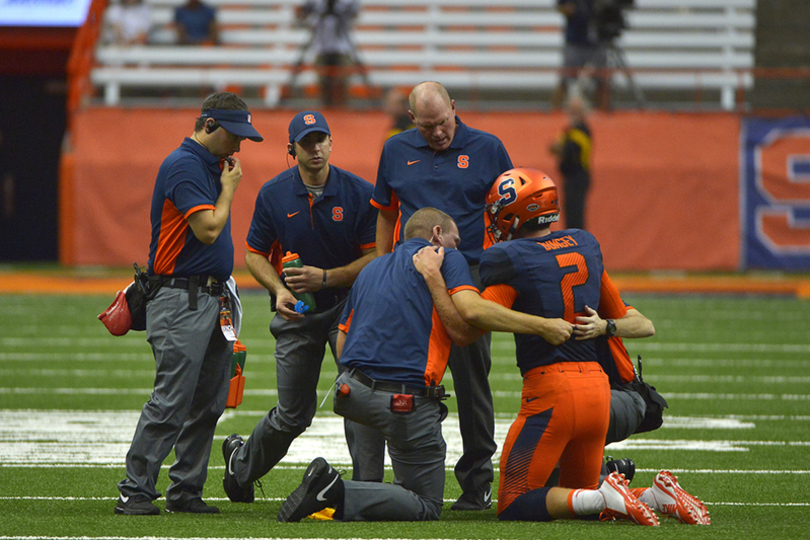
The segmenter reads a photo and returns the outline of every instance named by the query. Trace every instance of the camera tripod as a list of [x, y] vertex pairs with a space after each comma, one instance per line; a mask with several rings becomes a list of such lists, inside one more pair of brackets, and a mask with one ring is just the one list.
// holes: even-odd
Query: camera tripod
[[[645, 105], [645, 98], [642, 90], [636, 83], [633, 74], [628, 66], [624, 51], [611, 40], [599, 42], [598, 48], [599, 52], [592, 57], [580, 73], [575, 84], [582, 89], [586, 80], [595, 74], [605, 86], [603, 90], [609, 97], [611, 75], [617, 71], [625, 77], [633, 97], [635, 106], [642, 109]], [[600, 59], [604, 59], [604, 67], [600, 66]]]
[[[368, 73], [368, 69], [359, 57], [356, 46], [352, 40], [351, 45], [351, 51], [348, 56], [352, 66], [346, 66], [328, 63], [318, 69], [320, 77], [331, 77], [335, 80], [355, 72], [359, 73], [366, 88], [373, 89]], [[304, 67], [311, 48], [316, 38], [315, 31], [312, 31], [309, 40], [300, 47], [298, 57], [290, 72], [290, 77], [285, 86], [289, 91], [289, 96], [294, 95], [296, 82]], [[324, 100], [329, 100], [329, 96], [323, 96]], [[373, 91], [369, 93], [373, 96]]]

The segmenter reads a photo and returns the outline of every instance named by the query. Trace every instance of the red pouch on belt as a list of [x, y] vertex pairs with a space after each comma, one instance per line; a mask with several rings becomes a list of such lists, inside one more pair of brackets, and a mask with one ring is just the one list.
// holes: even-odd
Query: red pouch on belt
[[118, 291], [113, 302], [105, 311], [98, 315], [98, 317], [112, 335], [119, 336], [126, 334], [130, 329], [132, 325], [132, 317], [124, 291]]
[[414, 409], [413, 395], [407, 394], [394, 394], [391, 398], [391, 411], [394, 413], [411, 413]]

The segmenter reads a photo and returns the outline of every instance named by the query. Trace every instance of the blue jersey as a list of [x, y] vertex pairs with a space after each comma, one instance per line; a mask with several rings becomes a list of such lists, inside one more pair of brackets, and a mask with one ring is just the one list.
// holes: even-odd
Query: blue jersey
[[[360, 369], [371, 378], [417, 386], [440, 384], [446, 368], [451, 342], [435, 310], [428, 287], [413, 265], [412, 258], [415, 253], [431, 243], [421, 238], [413, 238], [398, 246], [393, 252], [372, 260], [360, 273], [351, 290], [341, 320], [340, 328], [348, 334], [339, 362], [347, 367]], [[456, 249], [446, 249], [441, 271], [451, 295], [460, 290], [478, 290], [473, 283], [469, 268], [463, 256]]]
[[201, 210], [213, 210], [222, 188], [220, 178], [222, 169], [220, 158], [212, 154], [206, 148], [187, 137], [183, 143], [164, 160], [158, 172], [151, 205], [151, 221], [152, 231], [148, 266], [150, 274], [181, 276], [210, 275], [221, 281], [227, 280], [233, 269], [234, 250], [231, 234], [231, 223], [229, 218], [220, 234], [212, 245], [205, 245], [196, 238], [187, 221], [190, 215]]
[[[310, 194], [302, 180], [297, 166], [287, 170], [263, 185], [258, 195], [247, 241], [247, 250], [269, 257], [280, 273], [279, 258], [288, 251], [299, 255], [303, 264], [328, 269], [345, 266], [362, 256], [362, 250], [375, 247], [377, 211], [369, 202], [373, 187], [370, 183], [349, 172], [330, 165], [329, 176], [323, 192], [317, 199]], [[313, 293], [319, 311], [330, 308], [347, 294], [347, 288], [328, 288]]]
[[485, 231], [484, 217], [486, 196], [495, 180], [501, 173], [512, 168], [512, 163], [501, 141], [494, 135], [468, 127], [457, 118], [456, 132], [449, 148], [441, 152], [435, 152], [424, 137], [415, 128], [393, 136], [385, 142], [379, 165], [372, 203], [380, 209], [400, 211], [399, 221], [395, 229], [394, 242], [399, 241], [399, 231], [403, 231], [409, 217], [420, 208], [435, 207], [451, 216], [457, 224], [461, 240], [459, 249], [471, 265], [477, 263], [489, 241]]
[[[599, 309], [604, 268], [599, 244], [592, 234], [578, 229], [568, 229], [538, 238], [522, 238], [496, 244], [486, 251], [481, 259], [480, 274], [484, 287], [504, 285], [514, 290], [516, 297], [511, 307], [517, 311], [548, 318], [563, 318], [573, 324], [578, 315], [584, 314], [586, 305], [595, 310]], [[560, 346], [551, 345], [540, 336], [515, 334], [517, 362], [522, 374], [537, 366], [561, 362], [585, 362], [597, 360], [594, 340], [568, 340]]]

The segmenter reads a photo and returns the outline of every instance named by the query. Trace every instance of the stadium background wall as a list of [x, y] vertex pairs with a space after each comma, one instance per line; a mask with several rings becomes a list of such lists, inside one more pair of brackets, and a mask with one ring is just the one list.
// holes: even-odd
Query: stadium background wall
[[[740, 188], [740, 116], [718, 113], [616, 112], [592, 114], [591, 124], [594, 135], [593, 167], [594, 178], [587, 209], [588, 229], [600, 239], [608, 270], [738, 270], [741, 265]], [[145, 263], [148, 254], [150, 199], [156, 173], [162, 159], [192, 133], [195, 111], [106, 108], [90, 108], [78, 111], [73, 128], [73, 151], [63, 157], [60, 184], [60, 262], [70, 265], [129, 265], [134, 261]], [[244, 174], [231, 211], [237, 267], [244, 267], [244, 244], [256, 196], [262, 184], [295, 162], [286, 155], [287, 129], [291, 111], [255, 111], [253, 123], [266, 139], [258, 144], [246, 140], [238, 157], [242, 159]], [[465, 113], [461, 107], [458, 114], [466, 124], [495, 134], [505, 143], [515, 165], [539, 168], [556, 180], [560, 179], [548, 147], [567, 122], [563, 113]], [[332, 163], [373, 182], [389, 119], [383, 112], [326, 112], [333, 135]]]

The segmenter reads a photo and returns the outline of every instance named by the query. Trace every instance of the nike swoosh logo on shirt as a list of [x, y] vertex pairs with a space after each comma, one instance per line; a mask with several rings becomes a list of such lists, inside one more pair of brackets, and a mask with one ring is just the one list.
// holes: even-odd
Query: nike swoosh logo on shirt
[[298, 212], [292, 213], [288, 213], [287, 216], [289, 218], [293, 217], [298, 214], [300, 213], [300, 211]]
[[530, 398], [526, 398], [526, 402], [528, 403], [533, 401], [539, 398], [535, 397], [532, 397]]
[[407, 164], [409, 166], [413, 164], [417, 163], [422, 160], [414, 160], [412, 161], [408, 161]]
[[128, 502], [129, 498], [129, 496], [125, 496], [121, 495], [120, 498], [122, 502], [126, 504]]
[[324, 496], [327, 491], [334, 485], [339, 478], [339, 475], [336, 475], [334, 479], [323, 489], [317, 494], [316, 499], [321, 502], [325, 502], [327, 500]]

